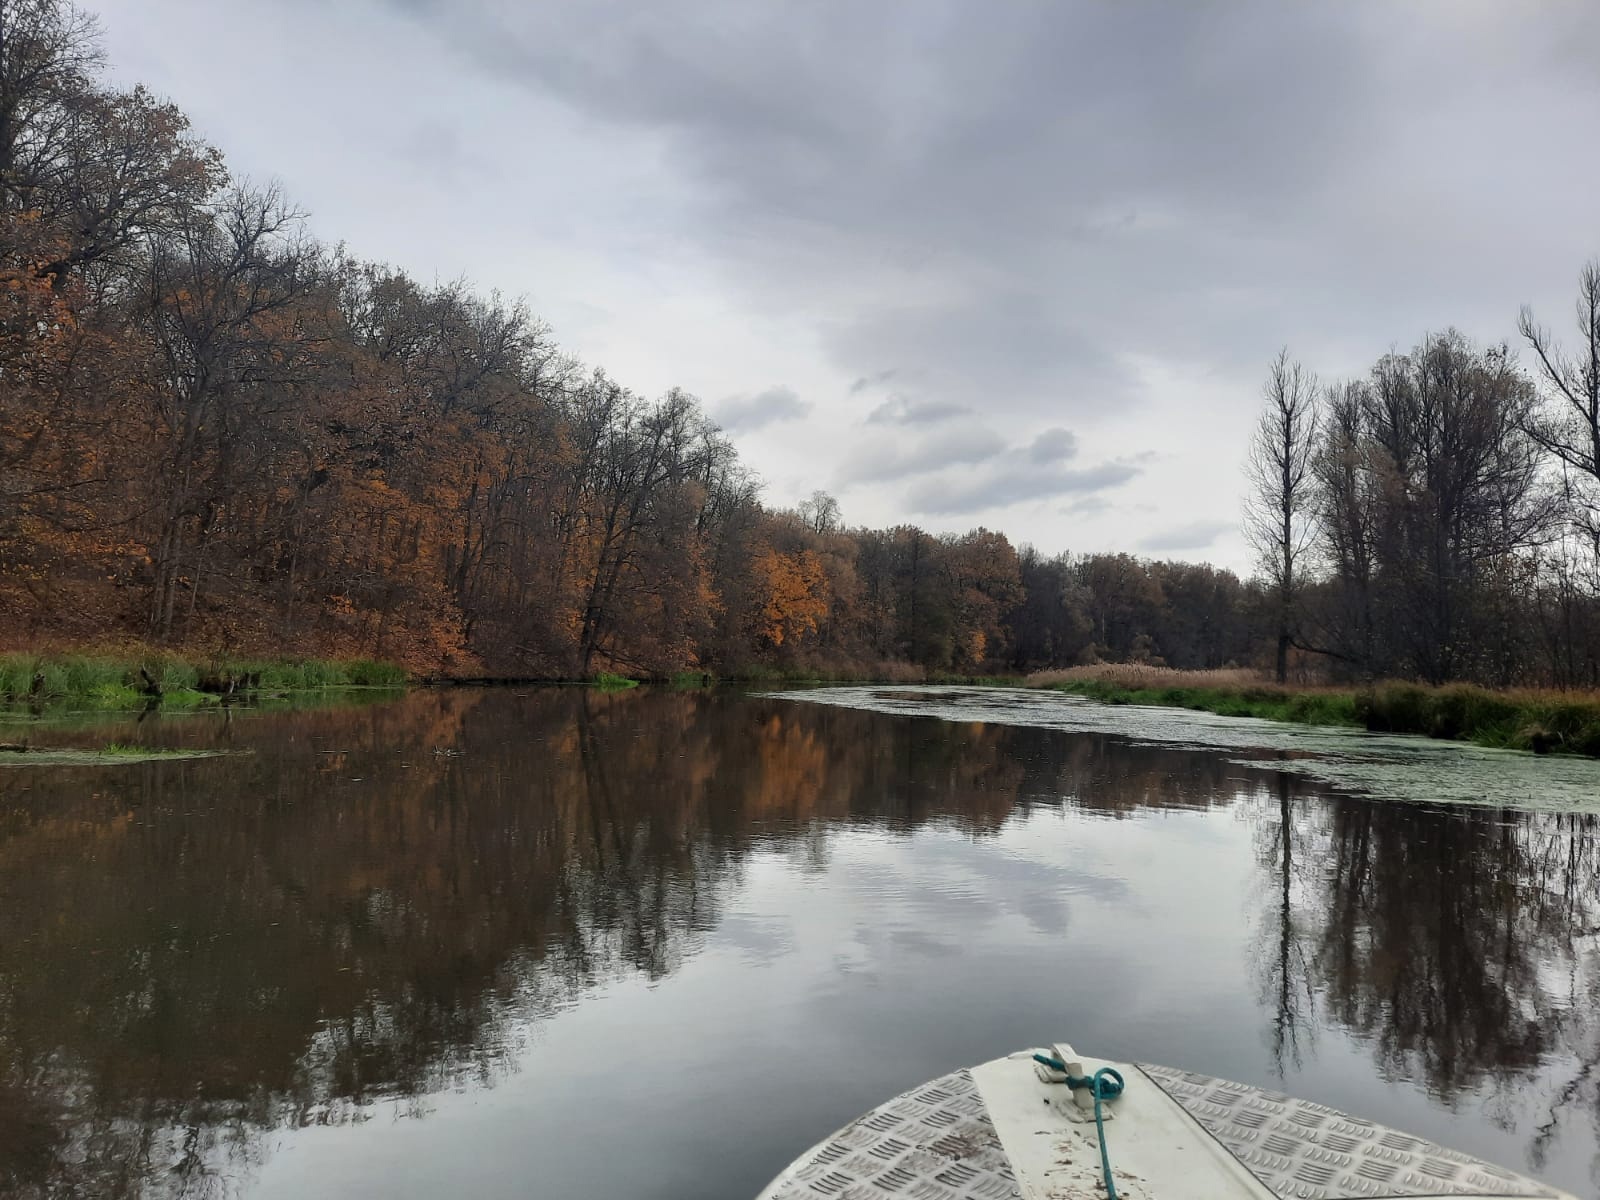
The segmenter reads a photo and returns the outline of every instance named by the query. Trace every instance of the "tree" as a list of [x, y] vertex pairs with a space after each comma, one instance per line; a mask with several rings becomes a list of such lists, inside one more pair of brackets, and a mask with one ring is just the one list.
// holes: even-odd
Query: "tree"
[[[151, 592], [146, 632], [156, 640], [173, 635], [179, 591], [187, 589], [191, 611], [196, 603], [209, 543], [228, 528], [230, 507], [252, 443], [259, 447], [266, 401], [291, 402], [285, 385], [292, 382], [309, 331], [290, 312], [314, 287], [322, 267], [316, 247], [304, 237], [299, 216], [276, 192], [235, 189], [214, 206], [191, 212], [180, 229], [152, 249], [144, 274], [138, 319], [145, 325], [159, 355], [147, 393], [151, 429], [159, 441], [152, 448]], [[271, 455], [257, 457], [264, 469], [272, 470]]]
[[1328, 568], [1329, 582], [1320, 597], [1321, 634], [1325, 643], [1334, 646], [1333, 655], [1370, 674], [1376, 653], [1374, 612], [1375, 542], [1380, 496], [1365, 434], [1369, 395], [1365, 384], [1357, 380], [1328, 390], [1326, 412], [1314, 465], [1317, 487], [1317, 517], [1323, 561]]
[[1600, 258], [1587, 263], [1580, 273], [1576, 315], [1580, 336], [1578, 352], [1570, 357], [1555, 342], [1549, 330], [1537, 324], [1530, 309], [1524, 306], [1519, 319], [1519, 331], [1536, 356], [1541, 387], [1540, 404], [1525, 423], [1526, 432], [1547, 452], [1578, 476], [1573, 516], [1592, 541], [1600, 540]]
[[1288, 654], [1296, 636], [1299, 598], [1305, 586], [1307, 552], [1313, 533], [1313, 460], [1318, 430], [1317, 382], [1315, 376], [1290, 358], [1285, 348], [1272, 363], [1264, 390], [1265, 405], [1257, 426], [1246, 467], [1249, 490], [1243, 531], [1256, 556], [1273, 601], [1276, 629], [1275, 676], [1280, 683], [1287, 680]]
[[91, 16], [56, 0], [0, 0], [0, 208], [9, 213], [28, 209], [51, 168], [63, 140], [64, 110], [91, 92], [93, 76], [102, 62], [97, 23]]
[[842, 526], [841, 510], [838, 501], [826, 491], [816, 489], [807, 500], [801, 502], [797, 510], [802, 519], [815, 533], [826, 534], [837, 532]]

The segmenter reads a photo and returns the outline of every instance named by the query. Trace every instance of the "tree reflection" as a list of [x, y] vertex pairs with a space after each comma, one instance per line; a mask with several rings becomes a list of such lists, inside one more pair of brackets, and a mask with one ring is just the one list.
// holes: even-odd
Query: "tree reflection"
[[1552, 1066], [1566, 1076], [1530, 1146], [1536, 1167], [1542, 1163], [1561, 1112], [1587, 1110], [1600, 1131], [1600, 953], [1600, 824], [1595, 817], [1467, 808], [1439, 808], [1335, 796], [1318, 805], [1291, 804], [1292, 782], [1284, 775], [1264, 802], [1258, 847], [1267, 901], [1257, 928], [1257, 967], [1272, 1016], [1271, 1044], [1281, 1070], [1298, 1060], [1299, 1037], [1316, 1024], [1335, 1023], [1362, 1035], [1386, 1077], [1416, 1080], [1446, 1101], [1483, 1089], [1509, 1097]]
[[[382, 1101], [424, 1111], [431, 1095], [492, 1084], [512, 1068], [533, 1023], [619, 978], [670, 976], [719, 924], [753, 851], [778, 850], [802, 864], [826, 862], [832, 831], [859, 825], [905, 833], [939, 822], [985, 838], [1021, 811], [1067, 805], [1114, 820], [1162, 808], [1228, 805], [1264, 777], [1214, 754], [1016, 727], [956, 724], [743, 696], [547, 689], [528, 693], [421, 692], [368, 708], [173, 722], [160, 716], [84, 732], [85, 740], [192, 742], [240, 752], [220, 759], [0, 773], [0, 1195], [207, 1197], [236, 1193], [262, 1160], [268, 1130], [365, 1121]], [[1312, 784], [1272, 775], [1258, 826], [1263, 865], [1260, 978], [1281, 1059], [1292, 1062], [1317, 1024], [1333, 1019], [1369, 1035], [1387, 1069], [1423, 1077], [1441, 1093], [1514, 1077], [1555, 1052], [1574, 1062], [1566, 1106], [1592, 1102], [1596, 1085], [1596, 832], [1590, 819], [1431, 811], [1338, 799], [1307, 803]]]
[[252, 1173], [267, 1129], [363, 1120], [375, 1103], [494, 1082], [533, 1020], [626, 973], [657, 979], [675, 970], [716, 924], [748, 854], [758, 843], [817, 847], [817, 830], [863, 820], [908, 831], [931, 819], [957, 821], [977, 832], [998, 828], [1015, 806], [1024, 775], [1007, 734], [712, 695], [545, 690], [522, 695], [427, 691], [381, 707], [164, 724], [158, 719], [94, 731], [94, 740], [156, 737], [245, 752], [225, 758], [124, 767], [0, 773], [0, 1194], [211, 1197]]

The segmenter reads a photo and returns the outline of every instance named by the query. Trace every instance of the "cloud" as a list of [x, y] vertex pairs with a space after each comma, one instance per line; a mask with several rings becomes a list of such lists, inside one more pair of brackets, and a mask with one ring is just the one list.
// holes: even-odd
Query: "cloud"
[[793, 389], [779, 385], [749, 396], [730, 397], [714, 407], [710, 415], [723, 429], [735, 433], [752, 432], [773, 424], [805, 418], [812, 410], [812, 404], [801, 399]]
[[1028, 459], [1036, 463], [1049, 463], [1068, 460], [1077, 454], [1077, 440], [1074, 433], [1064, 428], [1051, 428], [1037, 435], [1026, 451]]
[[891, 368], [870, 375], [859, 377], [852, 382], [848, 390], [851, 395], [856, 395], [864, 391], [881, 386], [893, 380], [898, 373], [896, 369]]
[[1079, 493], [1095, 493], [1116, 487], [1136, 477], [1141, 468], [1125, 462], [1108, 462], [1082, 469], [1071, 469], [1033, 464], [1014, 466], [1009, 463], [967, 481], [930, 480], [920, 484], [909, 493], [908, 502], [915, 511], [936, 516], [979, 512], [1020, 503]]
[[839, 473], [839, 485], [886, 482], [937, 471], [948, 467], [983, 463], [1001, 456], [1007, 449], [1006, 441], [991, 429], [951, 429], [916, 441], [901, 440], [877, 440], [857, 448], [846, 457]]
[[1064, 506], [1061, 510], [1062, 515], [1090, 516], [1108, 510], [1111, 506], [1109, 500], [1097, 493], [1079, 498]]
[[968, 426], [947, 429], [916, 439], [908, 435], [892, 439], [876, 438], [857, 448], [846, 462], [840, 485], [883, 483], [915, 478], [915, 483], [904, 494], [904, 504], [917, 513], [938, 516], [973, 513], [1065, 495], [1077, 495], [1080, 502], [1134, 479], [1144, 471], [1141, 463], [1123, 458], [1086, 467], [1070, 466], [1080, 453], [1077, 434], [1063, 427], [1048, 427], [1020, 445], [1012, 445], [992, 429]]
[[[472, 56], [482, 71], [562, 102], [600, 124], [648, 135], [689, 201], [684, 207], [700, 250], [722, 262], [758, 310], [812, 313], [823, 346], [846, 376], [870, 387], [886, 359], [916, 368], [931, 398], [963, 403], [976, 394], [1003, 396], [1012, 413], [1085, 412], [1140, 401], [1126, 355], [1203, 358], [1213, 368], [1251, 370], [1295, 330], [1344, 337], [1393, 305], [1356, 304], [1380, 276], [1399, 280], [1409, 316], [1385, 311], [1380, 343], [1461, 314], [1460, 290], [1449, 277], [1470, 234], [1473, 274], [1513, 270], [1540, 211], [1563, 217], [1544, 245], [1590, 236], [1578, 195], [1593, 194], [1595, 167], [1538, 197], [1508, 181], [1576, 170], [1566, 148], [1598, 110], [1596, 79], [1573, 48], [1600, 40], [1595, 6], [1545, 4], [1530, 21], [1516, 7], [1436, 5], [1396, 21], [1387, 5], [1138, 6], [1078, 0], [992, 14], [985, 6], [911, 1], [750, 9], [734, 0], [696, 0], [670, 6], [629, 3], [497, 5], [488, 0], [395, 0], [399, 10]], [[1407, 205], [1377, 205], [1375, 182], [1404, 180]], [[1503, 280], [1493, 303], [1503, 326], [1520, 290]]]
[[1237, 527], [1236, 521], [1201, 520], [1162, 530], [1143, 539], [1138, 543], [1140, 549], [1161, 552], [1179, 552], [1203, 550], [1212, 546], [1219, 537]]
[[[1563, 3], [1386, 5], [1374, 0], [1338, 4], [1142, 5], [1083, 0], [1000, 7], [936, 0], [753, 6], [739, 1], [380, 0], [341, 6], [298, 0], [97, 0], [117, 63], [183, 104], [243, 172], [278, 176], [316, 216], [316, 231], [430, 279], [463, 272], [514, 295], [527, 290], [564, 345], [649, 395], [676, 383], [705, 396], [749, 397], [776, 377], [814, 401], [809, 426], [751, 442], [751, 465], [769, 477], [829, 476], [859, 452], [856, 434], [960, 429], [974, 412], [998, 430], [1067, 426], [1088, 444], [1160, 450], [1105, 530], [1131, 547], [1151, 529], [1136, 504], [1182, 513], [1183, 496], [1211, 495], [1228, 510], [1263, 368], [1282, 344], [1329, 376], [1363, 370], [1388, 347], [1450, 323], [1483, 340], [1508, 336], [1522, 300], [1551, 322], [1569, 310], [1573, 275], [1594, 244], [1600, 157], [1571, 153], [1600, 121], [1600, 5]], [[238, 104], [239, 94], [272, 88], [287, 54], [312, 64], [267, 113]], [[456, 178], [493, 173], [468, 222], [460, 220], [460, 186], [414, 164], [440, 158]], [[1011, 534], [1042, 541], [1059, 504], [1018, 513]], [[860, 516], [877, 524], [902, 519], [888, 488]], [[320, 138], [294, 136], [332, 110], [355, 115]], [[244, 45], [227, 35], [244, 21], [257, 33]]]
[[931, 424], [969, 414], [973, 411], [966, 405], [950, 402], [914, 400], [901, 396], [895, 396], [877, 406], [866, 417], [867, 424], [920, 425]]

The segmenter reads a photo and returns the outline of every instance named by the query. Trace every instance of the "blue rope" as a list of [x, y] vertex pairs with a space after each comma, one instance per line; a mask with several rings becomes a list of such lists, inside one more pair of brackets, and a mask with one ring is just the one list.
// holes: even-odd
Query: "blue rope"
[[1122, 1094], [1125, 1084], [1122, 1076], [1114, 1068], [1102, 1067], [1091, 1077], [1071, 1076], [1063, 1062], [1047, 1055], [1035, 1053], [1033, 1057], [1035, 1061], [1066, 1076], [1065, 1085], [1074, 1090], [1089, 1088], [1094, 1099], [1094, 1114], [1102, 1163], [1103, 1179], [1109, 1200], [1117, 1200], [1104, 1132], [1102, 1113], [1102, 1100], [1114, 1100]]

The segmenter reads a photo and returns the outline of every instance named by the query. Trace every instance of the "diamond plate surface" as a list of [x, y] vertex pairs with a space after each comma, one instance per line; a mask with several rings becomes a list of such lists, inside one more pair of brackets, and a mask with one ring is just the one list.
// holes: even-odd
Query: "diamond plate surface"
[[1428, 1141], [1319, 1105], [1208, 1076], [1139, 1063], [1144, 1072], [1281, 1200], [1347, 1200], [1365, 1197], [1432, 1197], [1462, 1195], [1554, 1198], [1560, 1194], [1534, 1181]]
[[866, 1114], [817, 1148], [808, 1158], [794, 1165], [768, 1194], [771, 1200], [1013, 1200], [1018, 1191], [1010, 1166], [970, 1074], [964, 1070], [933, 1081]]

